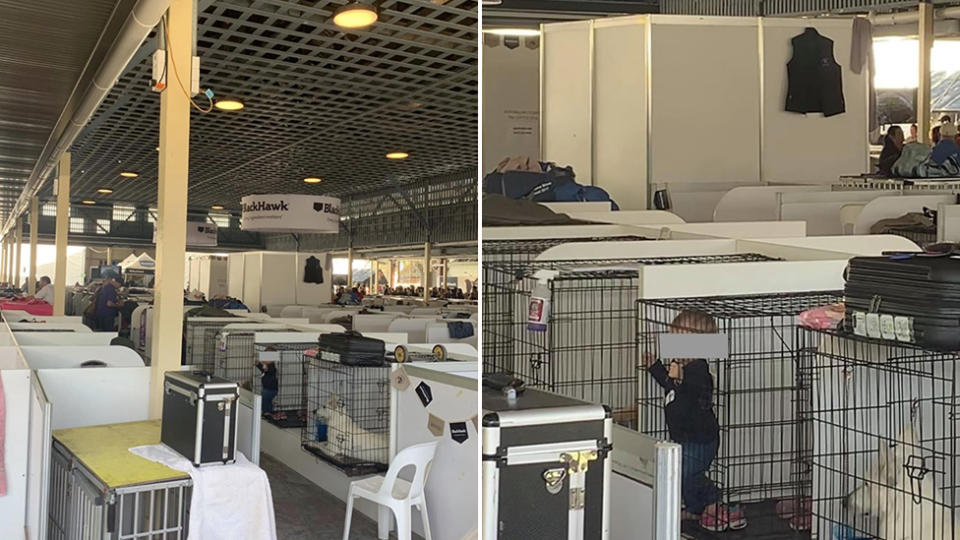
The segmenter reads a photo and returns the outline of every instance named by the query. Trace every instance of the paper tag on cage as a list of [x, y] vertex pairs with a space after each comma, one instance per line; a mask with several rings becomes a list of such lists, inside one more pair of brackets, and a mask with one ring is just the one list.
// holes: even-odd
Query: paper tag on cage
[[879, 314], [875, 313], [868, 313], [866, 316], [866, 326], [867, 336], [873, 338], [878, 339], [882, 337]]
[[854, 330], [854, 334], [860, 336], [867, 336], [866, 317], [866, 312], [853, 312]]
[[219, 336], [218, 345], [220, 352], [226, 352], [227, 348], [227, 345], [226, 340], [228, 333], [224, 333]]
[[258, 358], [261, 363], [266, 362], [280, 362], [280, 351], [260, 351], [258, 354]]
[[884, 314], [880, 316], [880, 330], [882, 338], [886, 340], [895, 340], [897, 336], [896, 337], [895, 323], [893, 315]]
[[410, 380], [403, 367], [401, 366], [394, 370], [391, 374], [391, 386], [398, 391], [404, 391], [411, 385]]
[[438, 437], [443, 435], [445, 423], [442, 419], [432, 414], [428, 414], [428, 421], [427, 425], [428, 429], [433, 435]]
[[911, 343], [914, 341], [912, 324], [912, 318], [905, 316], [898, 316], [894, 318], [895, 333], [897, 341]]
[[320, 357], [322, 360], [336, 363], [340, 363], [340, 356], [339, 354], [326, 351], [320, 351]]

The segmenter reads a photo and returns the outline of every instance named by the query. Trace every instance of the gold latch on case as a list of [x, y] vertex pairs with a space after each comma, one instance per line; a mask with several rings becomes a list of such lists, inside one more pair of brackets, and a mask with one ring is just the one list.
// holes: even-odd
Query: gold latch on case
[[563, 468], [552, 468], [554, 469], [549, 469], [543, 472], [542, 477], [544, 479], [546, 490], [552, 495], [558, 494], [562, 489], [564, 481], [567, 475], [567, 470]]

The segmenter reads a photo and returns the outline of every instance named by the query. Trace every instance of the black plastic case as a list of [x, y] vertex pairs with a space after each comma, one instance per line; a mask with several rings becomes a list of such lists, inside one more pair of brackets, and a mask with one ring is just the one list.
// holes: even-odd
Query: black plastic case
[[162, 416], [161, 441], [191, 461], [194, 466], [233, 463], [235, 459], [239, 396], [238, 384], [225, 379], [201, 372], [172, 371], [164, 373], [164, 394]]
[[324, 360], [341, 363], [345, 365], [358, 366], [384, 366], [386, 353], [384, 341], [377, 339], [364, 337], [358, 333], [352, 332], [336, 333], [320, 334], [318, 348], [319, 356]]
[[931, 349], [949, 351], [960, 350], [960, 260], [947, 255], [929, 255], [901, 254], [881, 257], [856, 257], [850, 260], [845, 284], [845, 329], [861, 336], [913, 344]]

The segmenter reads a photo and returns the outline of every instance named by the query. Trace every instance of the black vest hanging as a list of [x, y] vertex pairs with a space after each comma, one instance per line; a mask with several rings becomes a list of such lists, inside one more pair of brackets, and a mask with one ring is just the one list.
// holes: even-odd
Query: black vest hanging
[[303, 282], [310, 283], [320, 284], [324, 282], [323, 271], [320, 260], [313, 256], [311, 256], [306, 260]]
[[845, 109], [842, 86], [842, 69], [833, 57], [833, 41], [821, 35], [814, 28], [807, 28], [803, 33], [792, 38], [793, 56], [787, 65], [788, 81], [788, 88], [785, 107], [787, 111], [800, 113], [821, 112], [827, 117], [843, 113]]

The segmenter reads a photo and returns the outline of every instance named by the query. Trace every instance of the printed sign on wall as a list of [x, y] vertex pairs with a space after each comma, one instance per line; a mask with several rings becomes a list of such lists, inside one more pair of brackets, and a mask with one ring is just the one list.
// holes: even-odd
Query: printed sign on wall
[[[218, 228], [216, 224], [193, 221], [188, 221], [186, 228], [186, 246], [214, 247], [218, 245]], [[157, 241], [157, 232], [156, 225], [154, 225], [153, 242], [155, 245]]]
[[267, 195], [253, 195], [242, 198], [242, 210], [241, 229], [248, 231], [270, 232], [335, 233], [339, 232], [340, 214], [340, 200], [334, 197], [307, 195], [269, 194]]

